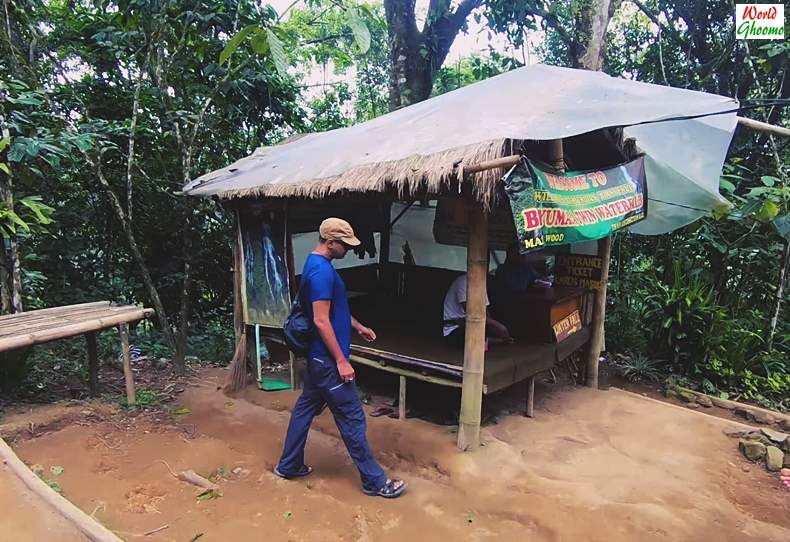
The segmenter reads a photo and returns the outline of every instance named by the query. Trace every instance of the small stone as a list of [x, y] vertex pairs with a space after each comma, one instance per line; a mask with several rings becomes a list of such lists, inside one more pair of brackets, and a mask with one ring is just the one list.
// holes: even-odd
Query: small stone
[[679, 396], [677, 392], [673, 389], [667, 389], [665, 392], [665, 396], [666, 398], [675, 399], [679, 399]]
[[783, 443], [781, 443], [779, 447], [785, 452], [785, 453], [790, 454], [790, 435], [789, 437], [785, 439]]
[[784, 455], [778, 447], [774, 446], [768, 446], [766, 449], [766, 455], [765, 457], [766, 467], [769, 472], [778, 472], [782, 468], [784, 460]]
[[777, 444], [781, 444], [789, 437], [787, 434], [776, 431], [769, 428], [761, 428], [761, 433], [771, 440], [773, 442]]
[[698, 403], [694, 402], [690, 402], [686, 404], [685, 407], [691, 409], [696, 409], [700, 408], [700, 405]]
[[739, 441], [739, 448], [746, 458], [752, 461], [757, 461], [766, 456], [766, 446], [760, 442], [741, 438]]
[[736, 407], [734, 404], [728, 401], [719, 398], [713, 397], [710, 401], [716, 406], [723, 409], [732, 410]]
[[749, 419], [749, 410], [745, 408], [741, 407], [736, 407], [733, 409], [733, 413], [737, 416], [739, 416], [746, 419]]
[[772, 425], [776, 420], [773, 416], [767, 413], [756, 410], [752, 410], [750, 413], [753, 420], [759, 423], [768, 425]]
[[696, 403], [697, 401], [697, 396], [693, 393], [684, 390], [680, 390], [676, 392], [680, 398], [688, 403]]
[[742, 468], [742, 471], [747, 473], [750, 472], [750, 467], [746, 465], [745, 464]]
[[778, 424], [780, 428], [784, 431], [786, 431], [790, 432], [790, 418], [784, 418], [780, 420], [779, 420]]
[[696, 398], [696, 402], [702, 406], [706, 408], [711, 408], [713, 407], [713, 403], [710, 397], [703, 395], [697, 395]]
[[766, 446], [770, 445], [774, 445], [774, 443], [760, 431], [751, 431], [744, 436], [745, 439], [759, 442]]
[[739, 438], [748, 436], [750, 432], [746, 431], [737, 428], [729, 427], [731, 428], [726, 428], [722, 430], [723, 434], [729, 437]]

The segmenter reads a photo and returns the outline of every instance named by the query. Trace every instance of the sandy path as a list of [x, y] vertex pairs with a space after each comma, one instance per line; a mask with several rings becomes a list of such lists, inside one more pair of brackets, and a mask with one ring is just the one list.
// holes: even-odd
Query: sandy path
[[[294, 393], [265, 394], [249, 387], [240, 398], [229, 399], [215, 389], [223, 372], [209, 369], [180, 399], [193, 412], [177, 420], [195, 439], [167, 426], [152, 426], [127, 434], [106, 423], [88, 427], [76, 425], [21, 443], [15, 450], [26, 462], [66, 467], [59, 480], [67, 497], [126, 539], [167, 524], [169, 528], [144, 539], [186, 541], [203, 532], [202, 541], [390, 541], [414, 540], [647, 541], [790, 541], [790, 493], [780, 490], [778, 480], [740, 458], [734, 440], [722, 434], [729, 422], [618, 391], [560, 390], [543, 397], [535, 419], [507, 415], [499, 424], [484, 429], [485, 446], [475, 453], [457, 454], [450, 429], [413, 419], [402, 422], [385, 418], [369, 419], [371, 441], [383, 465], [394, 475], [410, 480], [410, 493], [396, 501], [370, 498], [359, 493], [359, 481], [327, 412], [318, 419], [308, 445], [308, 462], [317, 470], [309, 479], [287, 482], [269, 473], [278, 457]], [[221, 482], [223, 497], [198, 503], [195, 488], [171, 478], [160, 458], [175, 470], [191, 468], [206, 475], [222, 466], [227, 473], [238, 466], [245, 470]]]
[[43, 541], [86, 542], [87, 540], [76, 528], [26, 487], [6, 465], [0, 462], [0, 512], [0, 540], [12, 540], [16, 542], [39, 542]]

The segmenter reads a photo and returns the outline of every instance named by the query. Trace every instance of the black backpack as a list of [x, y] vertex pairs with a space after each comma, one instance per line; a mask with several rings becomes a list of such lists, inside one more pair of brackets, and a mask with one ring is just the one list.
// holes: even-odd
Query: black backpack
[[306, 280], [302, 280], [299, 290], [291, 305], [290, 312], [284, 323], [284, 335], [285, 341], [289, 349], [297, 356], [305, 357], [308, 353], [311, 338], [313, 334], [313, 327], [312, 319], [305, 309], [302, 298], [302, 294]]

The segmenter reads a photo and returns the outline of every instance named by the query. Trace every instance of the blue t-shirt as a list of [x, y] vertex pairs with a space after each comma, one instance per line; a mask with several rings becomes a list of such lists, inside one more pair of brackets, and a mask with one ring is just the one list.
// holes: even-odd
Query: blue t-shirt
[[[327, 300], [331, 301], [329, 314], [332, 327], [341, 350], [346, 357], [350, 356], [351, 333], [351, 316], [347, 298], [346, 289], [342, 279], [331, 264], [329, 259], [317, 254], [310, 254], [306, 260], [303, 270], [302, 281], [306, 281], [304, 294], [307, 305], [306, 309], [309, 317], [313, 318], [312, 302], [322, 300]], [[309, 352], [310, 357], [332, 357], [314, 326]]]

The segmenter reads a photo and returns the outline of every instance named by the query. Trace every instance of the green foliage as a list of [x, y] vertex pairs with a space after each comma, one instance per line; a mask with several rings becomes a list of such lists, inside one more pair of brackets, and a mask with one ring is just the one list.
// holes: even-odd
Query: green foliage
[[137, 389], [135, 395], [135, 402], [134, 406], [129, 405], [125, 396], [119, 397], [118, 402], [123, 408], [135, 408], [140, 409], [150, 407], [155, 407], [161, 404], [161, 398], [158, 392], [154, 390], [150, 390], [143, 388], [141, 389]]
[[643, 353], [638, 352], [634, 353], [630, 352], [626, 354], [618, 354], [615, 363], [615, 367], [620, 374], [630, 382], [657, 382], [662, 378], [664, 360], [654, 359]]

